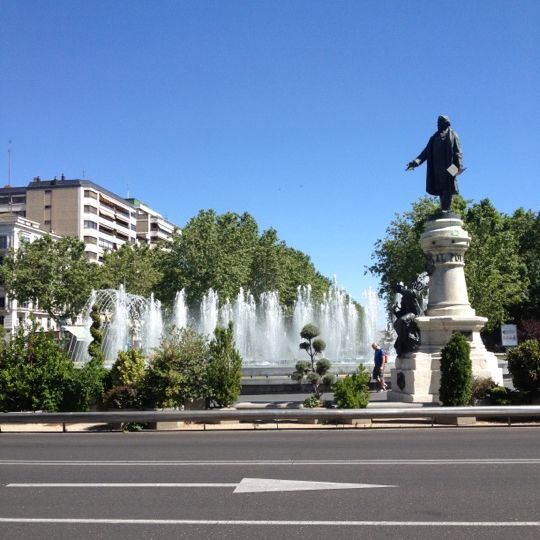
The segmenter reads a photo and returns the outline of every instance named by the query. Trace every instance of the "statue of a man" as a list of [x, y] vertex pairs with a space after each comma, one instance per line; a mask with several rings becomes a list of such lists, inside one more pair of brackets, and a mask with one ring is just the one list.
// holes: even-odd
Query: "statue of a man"
[[426, 190], [429, 194], [439, 196], [441, 204], [441, 212], [449, 212], [453, 195], [458, 193], [457, 176], [464, 170], [462, 150], [458, 134], [450, 128], [450, 119], [446, 116], [439, 116], [437, 123], [437, 132], [431, 136], [425, 148], [416, 159], [408, 163], [406, 170], [414, 169], [427, 160]]

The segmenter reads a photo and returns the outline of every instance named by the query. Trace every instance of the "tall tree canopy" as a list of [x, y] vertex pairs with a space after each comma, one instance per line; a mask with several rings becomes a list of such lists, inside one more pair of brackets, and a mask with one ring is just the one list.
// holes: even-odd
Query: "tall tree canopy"
[[19, 303], [32, 302], [58, 322], [74, 318], [80, 313], [89, 297], [94, 283], [97, 266], [87, 260], [84, 250], [84, 244], [74, 237], [64, 237], [58, 240], [47, 235], [32, 242], [23, 242], [18, 250], [9, 252], [0, 269], [1, 280], [8, 295], [17, 299]]
[[[475, 204], [468, 204], [460, 197], [454, 197], [452, 210], [462, 216], [464, 226], [471, 235], [471, 245], [465, 256], [465, 274], [471, 305], [479, 315], [488, 317], [487, 331], [492, 330], [524, 309], [529, 309], [527, 302], [535, 303], [539, 299], [535, 292], [539, 288], [536, 260], [532, 253], [538, 253], [538, 233], [534, 242], [532, 233], [538, 225], [538, 216], [524, 211], [518, 211], [512, 218], [497, 211], [487, 198]], [[433, 198], [425, 197], [412, 204], [411, 210], [395, 217], [387, 229], [385, 238], [377, 241], [372, 256], [372, 264], [366, 269], [380, 280], [379, 294], [385, 297], [389, 309], [393, 301], [393, 289], [396, 282], [403, 281], [410, 284], [425, 268], [425, 258], [418, 242], [427, 218], [438, 206]]]
[[316, 295], [328, 289], [330, 282], [316, 271], [308, 256], [289, 247], [278, 239], [276, 231], [272, 228], [260, 234], [256, 220], [247, 212], [241, 215], [229, 212], [219, 215], [213, 210], [203, 210], [187, 223], [181, 234], [175, 237], [169, 249], [165, 251], [162, 261], [163, 278], [158, 286], [159, 294], [162, 300], [171, 303], [177, 291], [185, 287], [190, 302], [198, 302], [209, 288], [213, 288], [222, 299], [235, 297], [241, 287], [257, 295], [264, 291], [277, 290], [283, 303], [291, 305], [296, 295], [296, 287], [311, 284]]
[[147, 297], [155, 290], [162, 277], [162, 273], [160, 261], [164, 254], [162, 246], [151, 247], [147, 244], [138, 245], [125, 243], [118, 250], [105, 252], [102, 265], [99, 270], [96, 288], [117, 288], [122, 284], [129, 293], [141, 295]]

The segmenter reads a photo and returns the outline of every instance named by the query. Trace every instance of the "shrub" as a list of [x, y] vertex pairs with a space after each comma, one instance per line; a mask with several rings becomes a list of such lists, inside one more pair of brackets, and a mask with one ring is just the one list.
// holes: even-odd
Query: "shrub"
[[320, 407], [322, 403], [320, 398], [314, 395], [312, 395], [304, 400], [303, 405], [306, 408], [311, 408]]
[[472, 393], [472, 366], [470, 358], [470, 346], [465, 337], [460, 333], [454, 333], [447, 344], [442, 350], [440, 366], [440, 383], [439, 398], [444, 406], [466, 406], [470, 401]]
[[518, 390], [535, 394], [540, 393], [540, 341], [536, 340], [528, 340], [509, 351], [507, 356], [508, 360], [508, 369], [512, 376], [514, 386]]
[[333, 386], [334, 396], [334, 400], [338, 408], [352, 409], [359, 408], [366, 408], [369, 401], [369, 385], [370, 375], [365, 369], [363, 365], [360, 365], [357, 373], [354, 373], [336, 381]]
[[112, 387], [121, 386], [127, 386], [135, 388], [139, 387], [143, 383], [145, 372], [145, 359], [141, 350], [137, 349], [131, 349], [127, 351], [119, 351], [117, 359], [110, 370], [110, 378]]
[[491, 389], [489, 394], [492, 401], [494, 405], [507, 405], [511, 404], [510, 393], [506, 387], [496, 386]]
[[214, 337], [209, 346], [208, 384], [209, 388], [209, 396], [219, 407], [227, 407], [233, 405], [240, 394], [241, 389], [242, 367], [242, 358], [238, 351], [235, 347], [233, 333], [233, 324], [230, 322], [228, 328], [215, 328]]
[[131, 386], [115, 386], [105, 393], [103, 397], [103, 406], [107, 409], [137, 409], [141, 408], [141, 396], [138, 390]]
[[148, 406], [155, 407], [180, 407], [189, 401], [207, 397], [209, 392], [207, 381], [207, 373], [209, 357], [208, 345], [206, 339], [190, 328], [174, 329], [167, 337], [163, 338], [160, 348], [156, 351], [149, 361], [143, 385], [143, 403]]
[[495, 382], [490, 378], [474, 377], [472, 384], [472, 389], [471, 402], [474, 402], [476, 400], [482, 400], [488, 398], [491, 390], [493, 388], [496, 386]]
[[57, 411], [62, 409], [70, 393], [74, 376], [73, 364], [63, 349], [57, 342], [52, 333], [39, 331], [39, 326], [34, 320], [30, 329], [26, 331], [20, 326], [10, 343], [2, 347], [0, 354], [0, 409], [4, 411], [17, 411], [34, 410]]

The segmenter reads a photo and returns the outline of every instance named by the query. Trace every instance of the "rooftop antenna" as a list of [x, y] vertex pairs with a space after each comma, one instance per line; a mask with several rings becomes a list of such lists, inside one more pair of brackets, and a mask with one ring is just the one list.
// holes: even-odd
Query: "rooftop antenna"
[[7, 150], [8, 156], [8, 184], [11, 184], [11, 148], [12, 140], [8, 140], [8, 146]]

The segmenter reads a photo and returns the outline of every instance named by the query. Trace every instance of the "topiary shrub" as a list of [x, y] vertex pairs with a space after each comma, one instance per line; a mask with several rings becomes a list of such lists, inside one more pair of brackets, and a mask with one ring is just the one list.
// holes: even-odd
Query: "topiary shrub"
[[354, 373], [336, 381], [333, 386], [334, 400], [338, 408], [353, 409], [367, 407], [369, 400], [369, 385], [370, 375], [365, 369], [363, 365], [360, 365], [357, 373]]
[[295, 370], [291, 375], [291, 379], [300, 383], [305, 378], [312, 385], [314, 401], [320, 401], [322, 394], [320, 386], [323, 384], [332, 384], [336, 377], [329, 372], [331, 365], [330, 361], [324, 358], [317, 359], [317, 356], [321, 354], [326, 347], [326, 343], [321, 339], [317, 337], [320, 333], [318, 327], [313, 324], [307, 324], [301, 330], [300, 335], [303, 339], [299, 346], [300, 350], [305, 350], [311, 360], [309, 362], [301, 361], [296, 363]]
[[215, 329], [214, 337], [209, 346], [208, 382], [209, 390], [209, 398], [220, 407], [228, 407], [234, 404], [240, 394], [241, 389], [242, 367], [242, 357], [235, 347], [233, 331], [233, 324], [231, 321], [227, 329], [218, 327]]
[[515, 388], [523, 392], [529, 392], [533, 394], [540, 394], [540, 341], [534, 339], [526, 341], [509, 351], [507, 356], [508, 362], [508, 369], [512, 376], [513, 383]]
[[444, 406], [465, 406], [469, 404], [472, 394], [472, 364], [470, 358], [470, 346], [465, 337], [460, 333], [455, 332], [452, 336], [446, 346], [442, 349], [442, 353], [440, 365], [440, 383], [439, 398]]

